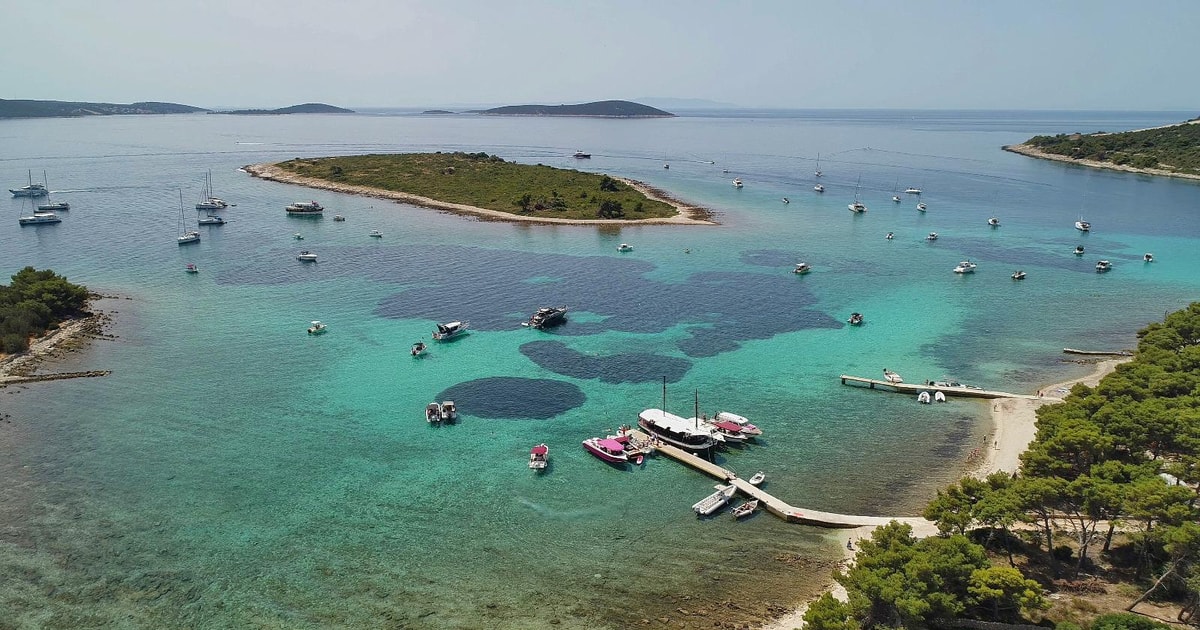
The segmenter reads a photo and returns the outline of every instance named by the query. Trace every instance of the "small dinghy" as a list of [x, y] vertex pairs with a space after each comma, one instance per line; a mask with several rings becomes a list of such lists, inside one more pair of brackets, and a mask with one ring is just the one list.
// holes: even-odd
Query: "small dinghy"
[[942, 403], [946, 402], [946, 398], [945, 394], [941, 391], [937, 391], [934, 395], [934, 402]]
[[932, 401], [931, 396], [929, 391], [921, 391], [918, 395], [917, 399], [919, 403], [924, 404], [930, 404]]
[[1023, 280], [1026, 276], [1026, 272], [1021, 270], [1017, 270], [1011, 276], [1013, 280]]
[[743, 503], [734, 508], [732, 512], [733, 517], [735, 520], [750, 516], [758, 508], [759, 500], [755, 499]]
[[885, 368], [883, 371], [886, 380], [890, 383], [903, 383], [902, 377], [897, 373]]
[[758, 486], [762, 484], [765, 480], [765, 471], [759, 471], [748, 480], [751, 485]]

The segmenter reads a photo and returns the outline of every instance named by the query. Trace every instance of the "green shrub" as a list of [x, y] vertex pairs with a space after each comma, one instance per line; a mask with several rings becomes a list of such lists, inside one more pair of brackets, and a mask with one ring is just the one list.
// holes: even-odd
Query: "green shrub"
[[1091, 630], [1146, 630], [1169, 629], [1169, 626], [1140, 615], [1129, 613], [1113, 613], [1097, 617], [1091, 625]]

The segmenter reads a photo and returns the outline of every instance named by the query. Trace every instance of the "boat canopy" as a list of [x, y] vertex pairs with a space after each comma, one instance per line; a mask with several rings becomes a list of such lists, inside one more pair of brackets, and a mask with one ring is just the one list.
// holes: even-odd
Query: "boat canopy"
[[624, 445], [614, 439], [609, 438], [597, 440], [597, 445], [606, 450], [613, 452], [624, 452]]
[[538, 455], [544, 455], [548, 453], [548, 449], [547, 445], [543, 444], [539, 444], [531, 449], [531, 454]]
[[714, 426], [721, 429], [732, 432], [741, 432], [742, 426], [735, 422], [729, 421], [720, 421], [715, 423], [714, 422]]

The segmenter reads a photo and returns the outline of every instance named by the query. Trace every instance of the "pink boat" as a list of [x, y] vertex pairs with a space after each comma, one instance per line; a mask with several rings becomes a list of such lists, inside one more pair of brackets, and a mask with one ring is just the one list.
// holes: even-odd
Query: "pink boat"
[[714, 421], [721, 422], [732, 422], [739, 425], [742, 433], [748, 436], [756, 436], [762, 434], [762, 430], [750, 423], [745, 417], [729, 412], [722, 411], [714, 415]]
[[593, 437], [587, 439], [582, 442], [583, 447], [597, 457], [607, 462], [621, 464], [625, 463], [629, 460], [622, 443], [610, 438]]

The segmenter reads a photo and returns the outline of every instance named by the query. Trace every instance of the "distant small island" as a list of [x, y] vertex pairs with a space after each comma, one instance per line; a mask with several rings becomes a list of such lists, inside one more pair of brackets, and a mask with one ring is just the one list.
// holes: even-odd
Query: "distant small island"
[[496, 220], [575, 224], [654, 223], [712, 225], [709, 211], [680, 202], [666, 193], [639, 182], [603, 175], [540, 165], [517, 164], [486, 153], [437, 153], [368, 155], [294, 159], [275, 164], [250, 164], [243, 169], [255, 177], [316, 188], [374, 197]]
[[469, 112], [485, 115], [516, 116], [549, 116], [627, 118], [659, 118], [676, 117], [673, 113], [638, 103], [620, 100], [608, 100], [572, 105], [524, 105], [506, 106]]
[[211, 114], [250, 115], [274, 115], [297, 114], [335, 114], [356, 113], [352, 110], [321, 103], [306, 103], [275, 109], [251, 109], [216, 111], [210, 111]]
[[1080, 133], [1036, 136], [1021, 144], [1003, 146], [1004, 150], [1032, 157], [1079, 164], [1091, 167], [1153, 175], [1200, 179], [1200, 117], [1181, 123], [1154, 128], [1114, 133], [1099, 132], [1090, 134]]
[[423, 115], [453, 115], [456, 113], [451, 111], [445, 110], [427, 110], [420, 113]]
[[159, 102], [140, 102], [125, 104], [44, 100], [12, 100], [0, 99], [0, 118], [83, 117], [81, 116], [168, 114], [195, 113], [209, 111], [202, 108], [182, 104]]

